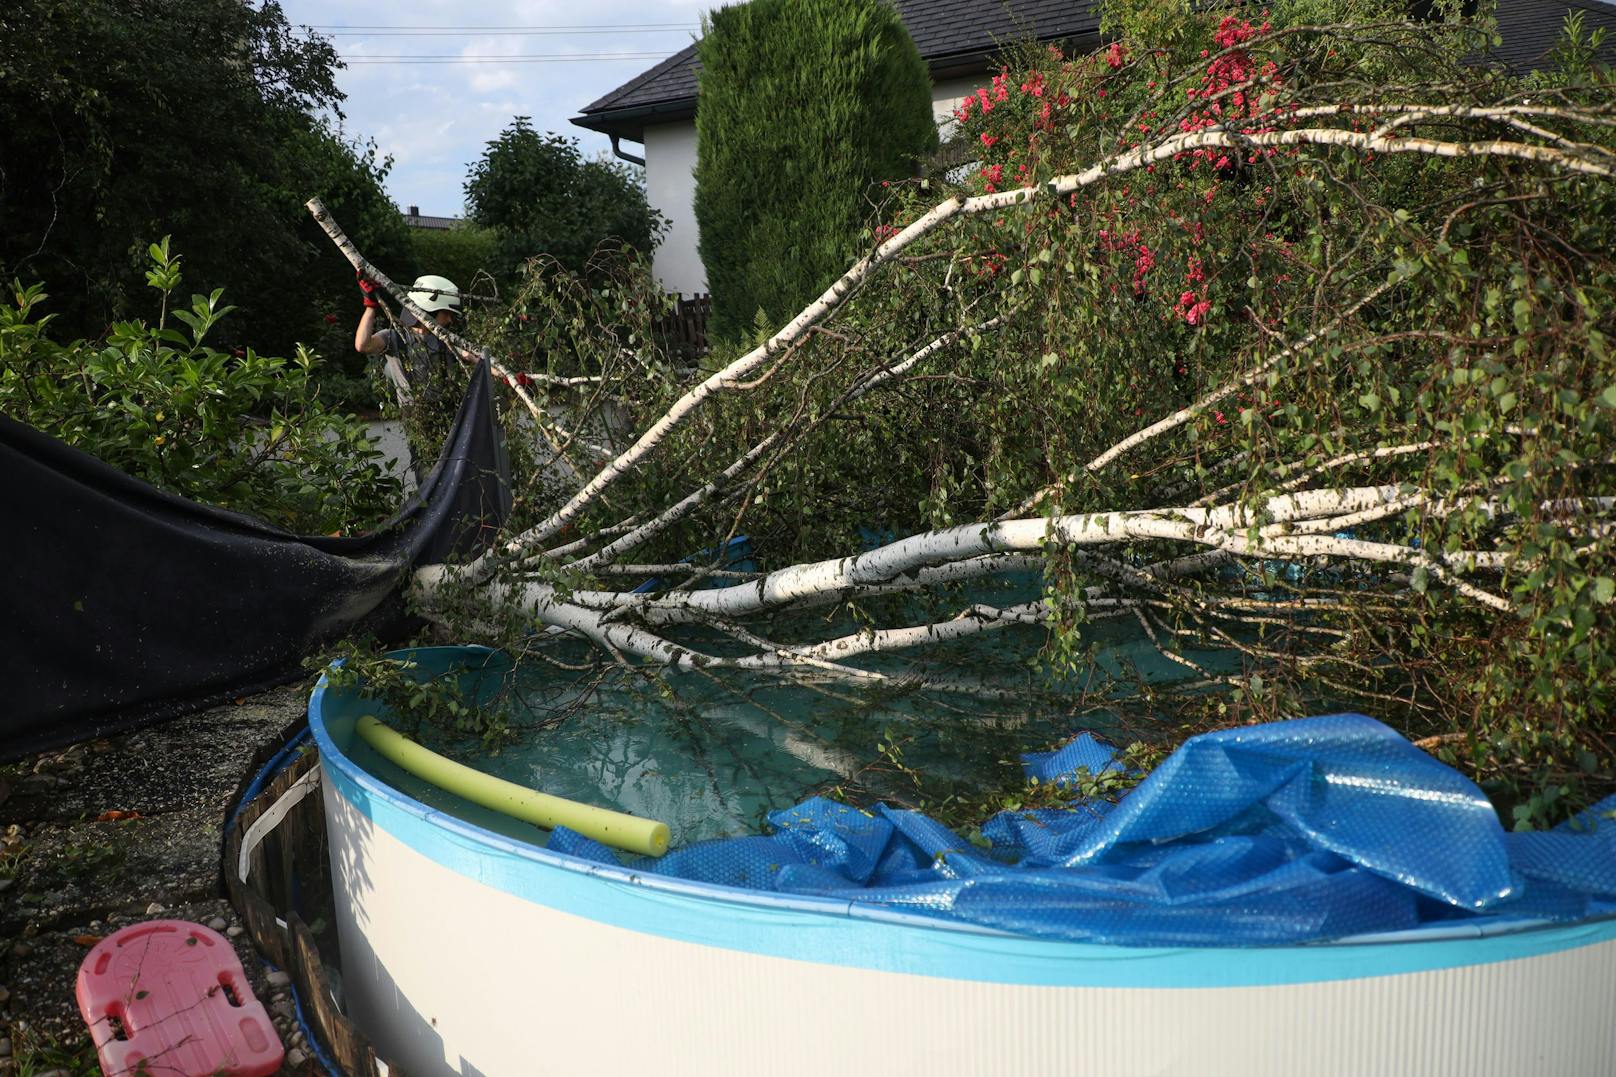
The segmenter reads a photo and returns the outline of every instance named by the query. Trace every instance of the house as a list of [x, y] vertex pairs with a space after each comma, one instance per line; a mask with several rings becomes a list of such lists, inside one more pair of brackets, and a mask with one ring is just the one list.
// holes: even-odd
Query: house
[[[616, 156], [644, 166], [648, 199], [670, 224], [654, 256], [655, 273], [669, 291], [688, 294], [706, 292], [706, 275], [697, 249], [697, 228], [693, 212], [698, 62], [694, 43], [585, 107], [571, 123], [609, 135]], [[944, 127], [962, 98], [989, 79], [993, 60], [1003, 45], [1030, 39], [1061, 44], [1070, 51], [1090, 50], [1099, 43], [1100, 0], [893, 0], [932, 76], [934, 117]], [[1616, 62], [1616, 0], [1501, 0], [1496, 9], [1503, 45], [1495, 50], [1495, 58], [1519, 72], [1541, 65], [1555, 45], [1567, 13], [1580, 12], [1586, 32], [1604, 29], [1608, 35], [1598, 54], [1607, 62]], [[643, 156], [622, 149], [622, 142], [640, 143]]]
[[461, 226], [464, 222], [459, 218], [422, 215], [418, 206], [410, 205], [404, 215], [406, 225], [411, 228], [429, 230], [450, 230]]
[[[644, 166], [648, 200], [670, 223], [655, 253], [653, 268], [667, 290], [687, 294], [706, 292], [706, 275], [697, 250], [697, 229], [693, 210], [698, 62], [694, 43], [585, 107], [573, 124], [609, 135], [617, 156]], [[893, 0], [932, 77], [934, 115], [943, 126], [964, 97], [987, 80], [991, 63], [1002, 46], [1031, 38], [1085, 50], [1098, 44], [1099, 0]], [[640, 143], [644, 156], [624, 150], [622, 142]]]

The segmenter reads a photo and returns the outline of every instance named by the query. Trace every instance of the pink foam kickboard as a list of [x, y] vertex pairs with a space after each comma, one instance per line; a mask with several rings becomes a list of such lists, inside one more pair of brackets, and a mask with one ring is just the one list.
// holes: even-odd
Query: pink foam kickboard
[[257, 1000], [230, 942], [204, 925], [178, 920], [152, 920], [124, 927], [95, 944], [80, 966], [75, 987], [79, 1009], [92, 1034], [103, 1073], [110, 1077], [173, 1075], [179, 1077], [268, 1077], [280, 1068], [285, 1050], [263, 1005]]

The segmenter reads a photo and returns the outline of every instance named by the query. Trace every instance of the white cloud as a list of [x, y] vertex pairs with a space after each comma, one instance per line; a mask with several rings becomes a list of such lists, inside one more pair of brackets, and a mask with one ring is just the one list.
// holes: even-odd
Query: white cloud
[[496, 67], [484, 72], [478, 72], [471, 77], [470, 90], [477, 95], [488, 94], [515, 87], [519, 82], [519, 78], [515, 71], [509, 68], [500, 68]]
[[[531, 116], [534, 127], [576, 137], [586, 155], [608, 149], [608, 139], [568, 123], [584, 106], [654, 65], [657, 59], [525, 63], [355, 64], [338, 73], [338, 84], [346, 94], [344, 132], [361, 140], [373, 137], [382, 153], [392, 155], [395, 163], [386, 185], [399, 206], [418, 205], [426, 214], [457, 215], [463, 203], [462, 185], [467, 169], [516, 114]], [[295, 24], [351, 26], [623, 27], [677, 21], [683, 29], [655, 33], [525, 34], [502, 32], [453, 36], [447, 34], [344, 36], [332, 38], [340, 53], [349, 58], [397, 56], [509, 56], [627, 52], [671, 55], [688, 44], [701, 12], [717, 5], [716, 0], [596, 0], [586, 7], [569, 0], [479, 0], [454, 7], [404, 0], [380, 7], [355, 0], [282, 0], [288, 19]]]

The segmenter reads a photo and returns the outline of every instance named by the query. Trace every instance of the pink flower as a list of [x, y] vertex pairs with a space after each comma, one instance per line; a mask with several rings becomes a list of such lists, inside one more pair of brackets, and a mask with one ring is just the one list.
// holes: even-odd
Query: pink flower
[[1136, 249], [1135, 265], [1132, 283], [1136, 294], [1144, 292], [1148, 273], [1155, 267], [1155, 256], [1146, 244], [1139, 242]]
[[1180, 296], [1175, 310], [1189, 325], [1194, 326], [1202, 324], [1211, 306], [1209, 301], [1198, 298], [1194, 291], [1184, 291]]
[[980, 135], [980, 140], [983, 146], [990, 148], [999, 140], [999, 136], [995, 136], [985, 132]]
[[1114, 42], [1109, 47], [1106, 53], [1106, 61], [1109, 67], [1113, 69], [1118, 69], [1122, 65], [1123, 59], [1126, 54], [1126, 50], [1122, 44], [1118, 42]]

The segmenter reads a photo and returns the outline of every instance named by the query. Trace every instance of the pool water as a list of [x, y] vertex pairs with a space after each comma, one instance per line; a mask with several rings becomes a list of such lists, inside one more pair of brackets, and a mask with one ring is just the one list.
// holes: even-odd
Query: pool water
[[[952, 796], [971, 799], [1021, 781], [1020, 753], [1051, 748], [1085, 729], [1121, 740], [1120, 715], [1108, 707], [1103, 686], [1125, 669], [1154, 683], [1194, 676], [1183, 666], [1164, 659], [1139, 629], [1115, 622], [1087, 629], [1096, 645], [1093, 668], [1054, 685], [1037, 660], [1047, 636], [1037, 627], [1009, 626], [927, 657], [982, 686], [976, 693], [925, 689], [871, 691], [837, 680], [794, 682], [743, 671], [678, 672], [652, 668], [570, 671], [591, 657], [584, 643], [557, 641], [510, 672], [492, 669], [475, 680], [487, 705], [502, 707], [522, 735], [491, 754], [477, 740], [424, 729], [416, 734], [428, 747], [495, 776], [555, 795], [668, 823], [673, 845], [760, 832], [767, 814], [821, 793], [862, 805], [880, 801], [904, 807], [933, 807]], [[495, 815], [427, 786], [355, 743], [356, 762], [417, 800], [508, 835], [542, 843], [545, 832]], [[907, 657], [881, 657], [861, 663], [894, 675], [909, 669]], [[1202, 665], [1231, 666], [1229, 654], [1195, 653]]]

